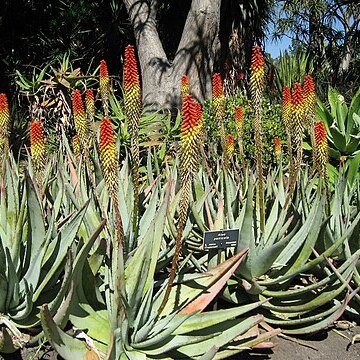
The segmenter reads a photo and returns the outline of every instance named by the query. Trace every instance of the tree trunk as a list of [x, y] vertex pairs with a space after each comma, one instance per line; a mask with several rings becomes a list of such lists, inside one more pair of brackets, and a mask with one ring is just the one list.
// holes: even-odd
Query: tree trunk
[[220, 19], [220, 6], [221, 0], [193, 0], [186, 21], [182, 35], [175, 57], [172, 61], [168, 59], [162, 46], [156, 26], [156, 1], [136, 0], [124, 0], [131, 21], [133, 25], [137, 46], [142, 78], [143, 100], [144, 107], [149, 111], [161, 108], [166, 109], [179, 108], [181, 102], [180, 93], [180, 84], [182, 75], [188, 75], [190, 83], [190, 91], [197, 100], [202, 101], [211, 96], [211, 79]]

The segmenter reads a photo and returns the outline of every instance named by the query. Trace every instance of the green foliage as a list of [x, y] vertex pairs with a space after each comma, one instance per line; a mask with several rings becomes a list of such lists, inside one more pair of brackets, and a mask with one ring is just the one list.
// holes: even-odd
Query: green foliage
[[[255, 154], [254, 129], [253, 125], [254, 115], [250, 101], [244, 96], [239, 95], [235, 98], [227, 97], [225, 124], [226, 131], [234, 136], [235, 142], [237, 142], [238, 137], [235, 119], [235, 107], [241, 105], [244, 115], [244, 134], [243, 138], [245, 157], [247, 162], [252, 165], [254, 164]], [[281, 106], [277, 104], [273, 104], [268, 100], [265, 99], [262, 104], [263, 110], [262, 116], [263, 130], [262, 134], [264, 151], [263, 156], [263, 161], [265, 168], [275, 167], [277, 163], [274, 151], [274, 137], [279, 136], [283, 145], [286, 144], [286, 136], [284, 127], [281, 118]], [[218, 142], [220, 138], [219, 131], [214, 118], [214, 114], [211, 102], [206, 102], [204, 106], [204, 120], [206, 128], [208, 143]], [[287, 154], [284, 154], [284, 161], [287, 161]]]
[[328, 109], [320, 100], [318, 103], [317, 114], [320, 119], [325, 121], [326, 128], [330, 143], [330, 156], [338, 160], [342, 157], [351, 157], [355, 155], [359, 152], [360, 138], [360, 87], [348, 106], [343, 96], [336, 90], [330, 87], [328, 91], [328, 100], [330, 108]]
[[289, 53], [286, 51], [278, 58], [274, 60], [273, 66], [275, 71], [275, 82], [279, 97], [282, 93], [283, 86], [287, 86], [291, 88], [297, 82], [301, 83], [306, 75], [313, 72], [313, 61], [308, 53], [300, 49], [295, 53]]

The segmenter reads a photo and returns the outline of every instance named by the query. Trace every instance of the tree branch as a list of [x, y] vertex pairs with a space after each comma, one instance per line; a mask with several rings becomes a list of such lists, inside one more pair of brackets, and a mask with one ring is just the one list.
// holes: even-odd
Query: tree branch
[[192, 74], [198, 73], [192, 77], [201, 80], [194, 83], [190, 84], [192, 93], [200, 100], [210, 96], [211, 92], [211, 77], [218, 33], [219, 29], [220, 15], [220, 8], [221, 0], [193, 0], [186, 21], [180, 42], [173, 63], [173, 71], [179, 74], [188, 74], [191, 83]]

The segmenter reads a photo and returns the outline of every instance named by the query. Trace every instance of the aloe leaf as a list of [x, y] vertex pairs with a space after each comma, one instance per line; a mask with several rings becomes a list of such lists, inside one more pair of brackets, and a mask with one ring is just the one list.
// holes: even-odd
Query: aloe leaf
[[[217, 282], [224, 276], [226, 276], [234, 271], [241, 261], [247, 249], [244, 250], [225, 261], [214, 268], [204, 273], [208, 276], [195, 280], [194, 283], [190, 282], [175, 285], [172, 290], [166, 305], [161, 314], [170, 314], [174, 309], [178, 310], [188, 304], [194, 299], [206, 291], [209, 287]], [[156, 299], [154, 303], [154, 312], [160, 305], [165, 292], [162, 292]], [[182, 300], [181, 304], [178, 299]]]
[[347, 120], [347, 124], [346, 131], [347, 134], [351, 134], [353, 129], [354, 123], [353, 118], [354, 120], [353, 115], [356, 114], [360, 115], [360, 88], [359, 88], [356, 93], [353, 97], [350, 105], [349, 108]]
[[87, 304], [79, 304], [80, 308], [84, 311], [80, 314], [74, 315], [70, 314], [70, 320], [77, 328], [82, 329], [86, 331], [87, 335], [93, 339], [96, 347], [105, 352], [110, 341], [111, 335], [110, 322], [109, 315], [108, 311], [104, 309], [95, 311], [92, 307]]
[[199, 358], [197, 359], [200, 360], [210, 360], [214, 359], [215, 356], [218, 350], [218, 348], [214, 346], [212, 347], [203, 355]]
[[29, 231], [28, 247], [30, 251], [30, 265], [24, 277], [35, 289], [38, 284], [41, 268], [41, 262], [46, 249], [44, 245], [46, 238], [46, 233], [43, 213], [35, 186], [29, 175], [26, 177], [28, 209]]
[[168, 339], [175, 329], [177, 328], [183, 323], [190, 317], [194, 314], [187, 314], [187, 315], [180, 317], [171, 317], [171, 320], [166, 327], [162, 329], [163, 330], [154, 334], [149, 338], [139, 343], [132, 343], [131, 345], [133, 348], [141, 350], [151, 348], [155, 346], [156, 344], [160, 344]]
[[310, 211], [309, 215], [306, 219], [304, 223], [299, 230], [289, 242], [282, 252], [280, 254], [276, 260], [277, 263], [283, 264], [287, 264], [291, 258], [296, 252], [303, 244], [311, 234], [310, 231], [315, 229], [320, 228], [322, 219], [321, 214], [322, 216], [322, 207], [318, 198], [317, 197]]
[[[293, 317], [300, 315], [305, 312], [311, 311], [327, 303], [328, 303], [346, 289], [351, 279], [351, 276], [349, 276], [347, 281], [343, 285], [339, 286], [340, 281], [336, 281], [333, 285], [328, 287], [325, 291], [321, 292], [319, 295], [308, 301], [302, 304], [296, 305], [292, 305], [292, 303], [295, 303], [294, 300], [284, 302], [283, 305], [273, 305], [269, 303], [264, 304], [263, 307], [276, 312], [287, 313]], [[305, 300], [302, 295], [301, 301]]]
[[349, 168], [347, 176], [347, 180], [350, 187], [351, 188], [353, 187], [357, 178], [359, 178], [360, 157], [360, 151], [359, 153], [355, 155], [355, 157], [350, 160], [348, 160], [349, 162]]
[[1, 326], [0, 331], [0, 353], [6, 354], [10, 354], [15, 352], [17, 351], [19, 347], [14, 344], [13, 338], [14, 336], [12, 332], [6, 328]]
[[359, 222], [360, 218], [360, 212], [353, 221], [351, 225], [347, 228], [343, 235], [336, 240], [331, 246], [315, 259], [310, 261], [290, 274], [286, 274], [270, 280], [258, 281], [259, 285], [269, 286], [270, 285], [279, 284], [303, 272], [305, 272], [324, 261], [325, 261], [325, 258], [331, 256], [334, 251], [345, 242], [345, 241], [352, 233], [357, 226]]
[[103, 229], [107, 221], [103, 220], [102, 222], [94, 232], [85, 245], [83, 245], [81, 249], [78, 253], [74, 261], [74, 266], [72, 276], [73, 281], [77, 284], [76, 290], [76, 295], [80, 302], [87, 302], [87, 300], [83, 287], [81, 279], [82, 279], [82, 273], [86, 259], [95, 241]]
[[[230, 309], [223, 309], [214, 311], [199, 313], [194, 314], [193, 316], [189, 318], [176, 329], [172, 334], [185, 334], [194, 331], [202, 330], [202, 329], [210, 327], [215, 326], [220, 323], [236, 318], [249, 312], [255, 309], [260, 306], [268, 300], [263, 300], [253, 303], [244, 305]], [[175, 315], [178, 316], [184, 316], [182, 315]]]
[[244, 258], [246, 256], [247, 250], [241, 252], [242, 256], [239, 259], [218, 281], [208, 288], [206, 292], [201, 294], [201, 295], [191, 302], [184, 308], [180, 312], [180, 314], [187, 314], [192, 313], [196, 311], [203, 311], [210, 303], [215, 297], [222, 289], [238, 267], [241, 262]]
[[297, 255], [296, 259], [290, 268], [286, 273], [291, 273], [300, 267], [304, 265], [309, 258], [312, 253], [312, 250], [316, 243], [318, 238], [319, 233], [326, 224], [326, 223], [321, 225], [323, 218], [323, 209], [324, 201], [321, 201], [313, 223], [312, 223], [303, 246], [301, 250], [299, 255]]
[[36, 290], [34, 297], [34, 301], [36, 301], [44, 288], [49, 281], [56, 272], [58, 268], [61, 264], [66, 256], [67, 250], [70, 246], [74, 240], [80, 226], [82, 222], [86, 211], [88, 206], [88, 202], [86, 202], [80, 211], [73, 216], [59, 231], [59, 233], [54, 241], [59, 242], [59, 246], [57, 250], [56, 258], [54, 259], [54, 263], [52, 267]]
[[16, 308], [16, 312], [13, 316], [12, 314], [12, 319], [17, 326], [22, 327], [30, 327], [37, 324], [39, 322], [38, 318], [35, 317], [37, 316], [31, 317], [29, 316], [31, 312], [33, 309], [33, 300], [32, 302], [33, 293], [32, 289], [28, 286], [27, 282], [24, 280], [23, 302], [21, 305], [21, 308]]
[[224, 172], [225, 188], [225, 195], [226, 203], [225, 201], [227, 219], [229, 226], [231, 229], [235, 227], [235, 222], [233, 213], [232, 204], [236, 199], [236, 187], [233, 181], [233, 180], [228, 172]]
[[[214, 346], [218, 348], [221, 348], [240, 335], [244, 334], [247, 331], [254, 326], [260, 323], [263, 319], [262, 315], [254, 315], [256, 316], [251, 316], [243, 320], [239, 319], [229, 320], [224, 327], [219, 327], [220, 332], [216, 333], [217, 330], [216, 325], [212, 330], [212, 337], [208, 339], [202, 341], [198, 343], [190, 343], [180, 346], [176, 349], [179, 354], [183, 357], [187, 356], [188, 358], [192, 358], [203, 355], [208, 349]], [[183, 335], [177, 335], [178, 338]]]
[[[323, 279], [310, 285], [305, 286], [297, 289], [289, 289], [277, 291], [267, 290], [263, 290], [262, 294], [269, 297], [278, 298], [289, 298], [296, 297], [302, 294], [316, 290], [326, 285], [331, 281], [333, 281], [337, 274], [332, 274], [327, 276]], [[359, 250], [345, 261], [338, 269], [340, 274], [344, 272], [352, 263], [356, 264], [358, 257], [359, 259], [360, 250]]]
[[80, 359], [84, 359], [89, 350], [84, 342], [74, 338], [62, 331], [56, 324], [51, 316], [51, 315], [46, 304], [42, 306], [41, 313], [41, 321], [43, 329], [47, 339], [58, 354], [66, 360]]
[[236, 252], [239, 252], [245, 248], [249, 247], [249, 251], [247, 259], [241, 264], [237, 272], [250, 280], [252, 277], [251, 269], [252, 267], [253, 257], [255, 249], [255, 237], [253, 225], [254, 219], [253, 196], [253, 191], [254, 185], [252, 180], [250, 178], [246, 202], [246, 208], [242, 224], [240, 230], [238, 243], [236, 248]]
[[[18, 294], [19, 290], [19, 280], [8, 248], [5, 249], [6, 253], [6, 259], [5, 264], [7, 264], [8, 269], [6, 279], [7, 277], [7, 292], [5, 298], [6, 299], [5, 306], [5, 310], [9, 311], [10, 304], [13, 302], [13, 298], [15, 294]], [[17, 289], [17, 291], [16, 292], [13, 290]], [[13, 304], [16, 306], [19, 304]]]
[[156, 213], [156, 209], [158, 201], [158, 197], [156, 191], [154, 191], [151, 196], [150, 201], [144, 213], [141, 217], [139, 224], [139, 238], [141, 239], [144, 237], [150, 226], [152, 219], [154, 219]]
[[[223, 359], [230, 358], [239, 353], [246, 350], [253, 348], [258, 348], [257, 345], [262, 344], [266, 341], [277, 335], [281, 334], [282, 330], [278, 329], [274, 329], [274, 330], [263, 333], [250, 340], [244, 341], [236, 341], [232, 342], [228, 349], [225, 345], [224, 350], [220, 349], [215, 356], [214, 359], [218, 360], [219, 359]], [[270, 344], [266, 344], [265, 348], [270, 348], [275, 345], [271, 342]], [[264, 348], [262, 345], [260, 348]]]
[[347, 294], [343, 302], [342, 306], [337, 309], [333, 314], [326, 318], [321, 321], [317, 322], [314, 324], [306, 327], [288, 330], [287, 329], [283, 330], [283, 333], [292, 335], [307, 334], [313, 333], [323, 329], [331, 325], [342, 315], [346, 308], [349, 302], [357, 292], [360, 289], [357, 289], [357, 290], [353, 292], [349, 295], [350, 294]]
[[303, 314], [302, 317], [298, 319], [288, 319], [284, 320], [276, 318], [264, 317], [265, 322], [275, 325], [280, 326], [289, 326], [289, 327], [302, 325], [308, 323], [313, 323], [317, 322], [322, 319], [323, 319], [327, 316], [332, 314], [339, 309], [342, 305], [343, 304], [339, 303], [328, 309], [322, 312], [317, 313], [313, 315], [306, 317]]
[[[165, 342], [160, 346], [156, 348], [143, 350], [146, 355], [151, 358], [154, 357], [163, 356], [166, 354], [171, 354], [170, 352], [173, 350], [178, 354], [180, 348], [181, 348], [186, 344], [190, 345], [193, 344], [198, 350], [200, 347], [200, 353], [201, 355], [207, 351], [209, 347], [205, 348], [202, 348], [202, 344], [207, 340], [212, 339], [215, 334], [203, 336], [200, 335], [195, 336], [188, 336], [180, 335], [174, 336], [172, 335], [168, 337], [166, 342]], [[169, 358], [173, 358], [173, 354], [172, 356]]]

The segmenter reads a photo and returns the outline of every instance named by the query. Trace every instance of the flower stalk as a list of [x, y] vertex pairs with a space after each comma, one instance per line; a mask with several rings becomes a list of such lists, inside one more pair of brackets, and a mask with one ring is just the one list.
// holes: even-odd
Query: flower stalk
[[[6, 158], [6, 154], [8, 153], [9, 149], [9, 143], [10, 121], [10, 114], [8, 102], [6, 94], [2, 93], [0, 95], [0, 160], [2, 160]], [[0, 166], [2, 169], [2, 161], [0, 161]], [[2, 171], [0, 168], [0, 176]]]
[[140, 162], [139, 147], [139, 125], [142, 108], [141, 93], [140, 81], [134, 47], [130, 45], [128, 45], [125, 50], [125, 56], [123, 80], [125, 115], [127, 119], [130, 134], [131, 144], [132, 165], [132, 169], [134, 189], [134, 200], [133, 223], [133, 228], [134, 238], [136, 242], [138, 230], [139, 186], [139, 166]]
[[100, 129], [99, 144], [100, 161], [106, 186], [113, 204], [115, 214], [116, 230], [116, 237], [117, 243], [121, 244], [123, 233], [122, 222], [119, 208], [118, 197], [118, 174], [119, 172], [118, 155], [115, 143], [114, 131], [109, 119], [103, 118], [101, 121]]
[[190, 95], [186, 95], [183, 99], [182, 112], [181, 135], [180, 162], [180, 188], [181, 194], [179, 206], [179, 215], [177, 227], [177, 233], [175, 247], [175, 252], [172, 260], [172, 264], [167, 287], [162, 303], [159, 309], [159, 314], [163, 310], [169, 297], [175, 277], [181, 250], [183, 231], [186, 223], [190, 197], [192, 189], [192, 183], [193, 177], [196, 172], [198, 167], [200, 147], [202, 134], [202, 114], [196, 101]]
[[262, 141], [262, 102], [262, 96], [265, 86], [265, 76], [264, 59], [259, 46], [254, 45], [252, 49], [250, 84], [250, 89], [252, 102], [255, 114], [254, 119], [255, 146], [256, 150], [256, 158], [258, 177], [258, 192], [260, 216], [260, 228], [263, 233], [265, 229], [265, 216], [264, 193], [264, 183], [262, 159], [263, 146]]
[[82, 153], [86, 155], [89, 145], [90, 138], [89, 131], [88, 123], [86, 119], [86, 115], [83, 102], [82, 97], [80, 90], [75, 90], [72, 95], [72, 101], [74, 121], [76, 132], [79, 138]]
[[291, 180], [292, 188], [295, 186], [302, 161], [302, 153], [303, 137], [304, 125], [305, 111], [303, 95], [303, 90], [300, 83], [295, 83], [294, 86], [291, 99], [292, 123], [292, 141], [294, 161], [293, 173], [291, 175]]
[[109, 107], [110, 85], [110, 77], [109, 79], [107, 64], [105, 60], [101, 60], [100, 63], [99, 85], [100, 94], [102, 102], [104, 113], [104, 117], [107, 118], [109, 117]]
[[279, 166], [281, 166], [282, 160], [282, 155], [281, 142], [279, 136], [275, 136], [274, 139], [274, 151], [276, 159], [277, 162]]
[[237, 135], [239, 150], [239, 154], [243, 173], [245, 174], [246, 165], [245, 158], [244, 148], [243, 144], [244, 128], [244, 117], [243, 110], [241, 106], [237, 106], [235, 110], [235, 122], [237, 131]]
[[292, 107], [291, 98], [291, 91], [289, 87], [288, 86], [284, 86], [282, 90], [282, 122], [283, 122], [287, 138], [287, 149], [289, 157], [289, 168], [290, 174], [292, 174], [294, 170], [293, 169], [294, 165], [292, 153], [292, 135], [291, 137], [292, 131], [291, 118], [292, 114], [291, 105]]
[[303, 85], [304, 105], [304, 115], [305, 127], [308, 129], [310, 136], [312, 148], [314, 148], [315, 144], [314, 133], [314, 124], [316, 116], [315, 114], [316, 104], [316, 98], [315, 87], [314, 82], [312, 76], [309, 74], [305, 76]]
[[327, 209], [329, 214], [330, 198], [328, 182], [329, 182], [327, 170], [328, 158], [328, 145], [326, 129], [324, 123], [321, 121], [314, 123], [314, 127], [313, 131], [314, 135], [313, 161], [315, 169], [318, 173], [320, 177], [324, 182], [327, 201]]
[[43, 174], [45, 166], [46, 154], [45, 147], [44, 134], [42, 125], [39, 119], [35, 119], [30, 125], [30, 144], [31, 156], [34, 170], [35, 174], [35, 179], [40, 189], [42, 184], [43, 178]]
[[224, 93], [223, 90], [223, 86], [221, 76], [219, 73], [214, 73], [212, 79], [212, 96], [215, 118], [216, 124], [218, 125], [220, 137], [221, 145], [223, 153], [223, 159], [224, 167], [228, 169], [228, 160], [226, 150], [226, 136], [224, 120], [225, 116], [225, 110], [226, 106]]
[[92, 140], [93, 139], [93, 135], [95, 132], [94, 126], [95, 112], [95, 108], [94, 93], [92, 89], [87, 89], [85, 94], [85, 98], [86, 116], [87, 121], [90, 134], [89, 136]]

